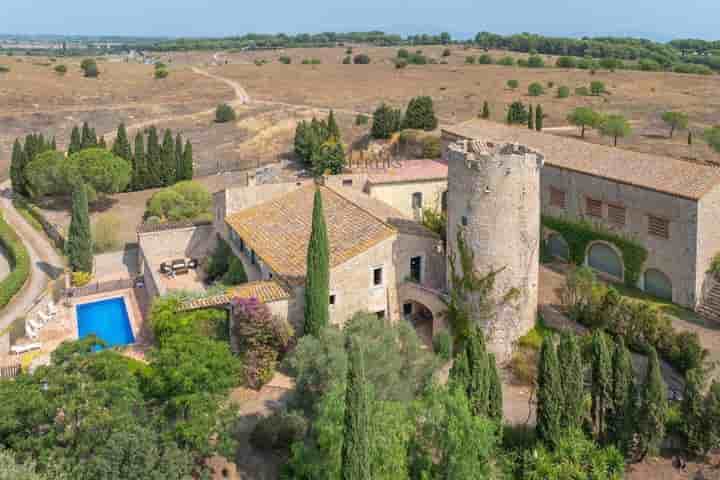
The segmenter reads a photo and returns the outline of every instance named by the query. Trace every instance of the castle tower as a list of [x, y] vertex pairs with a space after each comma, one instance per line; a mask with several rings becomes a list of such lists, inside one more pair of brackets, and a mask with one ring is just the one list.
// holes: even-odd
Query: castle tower
[[543, 156], [527, 147], [515, 144], [494, 144], [490, 142], [463, 140], [449, 145], [446, 151], [448, 163], [448, 282], [451, 283], [450, 262], [454, 262], [456, 272], [461, 273], [457, 235], [461, 230], [465, 244], [473, 254], [475, 269], [482, 276], [494, 270], [501, 270], [496, 277], [492, 297], [496, 315], [474, 314], [482, 323], [488, 339], [488, 349], [494, 353], [500, 363], [509, 360], [514, 342], [533, 327], [537, 313], [539, 256], [540, 214], [540, 169], [543, 163]]

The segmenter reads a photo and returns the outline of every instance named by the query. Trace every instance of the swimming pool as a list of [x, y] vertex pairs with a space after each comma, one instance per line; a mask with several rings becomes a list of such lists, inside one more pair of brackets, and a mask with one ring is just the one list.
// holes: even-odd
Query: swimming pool
[[83, 338], [89, 335], [93, 334], [107, 343], [109, 347], [131, 344], [135, 341], [124, 299], [121, 297], [105, 300], [76, 305], [79, 338]]

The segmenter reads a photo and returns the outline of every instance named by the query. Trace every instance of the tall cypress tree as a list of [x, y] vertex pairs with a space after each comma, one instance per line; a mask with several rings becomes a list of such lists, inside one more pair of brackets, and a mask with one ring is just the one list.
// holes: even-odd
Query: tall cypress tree
[[654, 454], [658, 452], [660, 444], [665, 435], [665, 424], [667, 420], [667, 388], [662, 376], [656, 350], [650, 346], [648, 367], [643, 387], [641, 407], [638, 413], [639, 452], [642, 459], [648, 454]]
[[539, 360], [537, 406], [537, 436], [549, 446], [554, 447], [562, 435], [562, 427], [561, 423], [563, 403], [562, 385], [560, 377], [558, 358], [552, 338], [548, 336], [544, 340], [541, 348]]
[[305, 306], [304, 333], [316, 336], [322, 329], [329, 324], [329, 243], [323, 208], [322, 195], [319, 187], [315, 190], [312, 218], [312, 229], [307, 252], [307, 268], [305, 288]]
[[98, 147], [103, 149], [107, 149], [107, 145], [104, 136], [101, 136], [99, 140], [97, 145]]
[[93, 140], [92, 134], [89, 126], [87, 122], [84, 122], [82, 126], [81, 137], [81, 143], [80, 148], [81, 150], [86, 149], [92, 147], [95, 143]]
[[341, 456], [341, 479], [346, 480], [368, 480], [372, 479], [370, 460], [370, 399], [365, 370], [363, 347], [358, 340], [350, 337], [347, 344], [348, 352], [348, 365], [346, 386], [343, 442]]
[[332, 108], [329, 113], [328, 122], [327, 120], [328, 139], [330, 140], [334, 139], [336, 142], [340, 142], [341, 138], [341, 133], [338, 125], [335, 119], [334, 113]]
[[688, 371], [685, 377], [685, 385], [682, 403], [681, 404], [681, 416], [684, 420], [683, 429], [686, 439], [689, 452], [700, 455], [704, 455], [708, 449], [707, 420], [704, 405], [703, 391], [704, 389], [704, 377], [701, 369], [696, 368]]
[[32, 162], [37, 154], [40, 153], [37, 143], [37, 137], [33, 134], [28, 134], [25, 139], [24, 150], [25, 164]]
[[53, 135], [50, 145], [50, 149], [54, 151], [58, 150], [57, 149], [56, 137], [54, 136]]
[[80, 181], [73, 190], [72, 201], [72, 215], [67, 240], [65, 246], [65, 251], [69, 263], [73, 271], [92, 272], [93, 249], [88, 208], [88, 199], [85, 185]]
[[495, 355], [489, 352], [488, 357], [488, 417], [499, 425], [502, 425], [503, 417], [503, 398], [502, 385], [496, 363]]
[[91, 128], [90, 131], [90, 147], [97, 147], [99, 143], [95, 128]]
[[483, 106], [481, 117], [481, 118], [485, 119], [489, 119], [490, 117], [490, 112], [489, 105], [487, 101], [484, 101]]
[[15, 193], [19, 195], [26, 196], [28, 193], [24, 172], [24, 168], [26, 164], [26, 159], [22, 145], [19, 139], [16, 138], [13, 146], [10, 169], [10, 175], [12, 188]]
[[600, 330], [596, 330], [593, 335], [592, 340], [592, 390], [591, 394], [592, 402], [592, 416], [594, 429], [600, 441], [605, 441], [605, 437], [607, 432], [607, 412], [611, 405], [612, 376], [611, 355], [606, 340], [605, 335]]
[[144, 135], [142, 132], [138, 132], [135, 137], [134, 144], [133, 166], [132, 177], [132, 189], [136, 191], [145, 189], [149, 184], [148, 171], [144, 146]]
[[544, 115], [543, 110], [541, 105], [537, 105], [536, 110], [536, 114], [535, 127], [537, 131], [542, 131], [543, 127]]
[[115, 141], [113, 145], [112, 152], [117, 156], [124, 159], [129, 162], [132, 162], [132, 152], [125, 125], [122, 122], [118, 127], [117, 133]]
[[534, 130], [534, 115], [533, 106], [531, 105], [529, 106], [528, 119], [528, 123], [527, 125], [529, 130]]
[[180, 133], [176, 134], [174, 151], [175, 155], [175, 162], [176, 180], [179, 181], [185, 180], [183, 173], [184, 169], [183, 162], [183, 142]]
[[608, 439], [622, 451], [627, 452], [635, 429], [636, 392], [634, 386], [634, 373], [630, 354], [622, 339], [618, 337], [612, 360], [612, 373], [611, 410], [608, 420]]
[[585, 407], [584, 406], [584, 377], [583, 364], [581, 352], [575, 334], [563, 331], [558, 349], [558, 354], [559, 364], [562, 365], [563, 373], [561, 380], [564, 400], [561, 421], [563, 428], [567, 430], [581, 428], [583, 421]]
[[169, 129], [166, 129], [164, 134], [161, 157], [162, 161], [162, 179], [164, 187], [174, 184], [176, 181], [177, 174], [176, 169], [175, 144], [172, 133]]
[[156, 127], [152, 125], [148, 130], [148, 134], [146, 154], [146, 161], [148, 173], [148, 181], [145, 188], [159, 187], [163, 185], [162, 180], [161, 149]]
[[67, 152], [68, 156], [78, 152], [82, 149], [82, 144], [80, 131], [76, 124], [72, 130], [70, 142]]
[[485, 344], [484, 333], [479, 325], [475, 325], [469, 338], [466, 344], [470, 381], [466, 389], [470, 404], [475, 415], [487, 416], [488, 412], [488, 386], [489, 382], [488, 367], [488, 356]]
[[182, 180], [191, 180], [194, 175], [194, 168], [193, 157], [192, 144], [187, 139], [183, 153], [182, 162]]

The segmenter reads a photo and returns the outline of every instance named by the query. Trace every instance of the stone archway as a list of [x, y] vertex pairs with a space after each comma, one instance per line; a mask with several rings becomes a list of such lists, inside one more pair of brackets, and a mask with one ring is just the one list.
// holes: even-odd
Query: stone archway
[[421, 337], [424, 341], [432, 343], [432, 338], [441, 330], [447, 328], [446, 315], [447, 306], [444, 300], [444, 294], [439, 291], [428, 288], [413, 282], [405, 282], [398, 287], [398, 298], [402, 316], [411, 322], [415, 327]]

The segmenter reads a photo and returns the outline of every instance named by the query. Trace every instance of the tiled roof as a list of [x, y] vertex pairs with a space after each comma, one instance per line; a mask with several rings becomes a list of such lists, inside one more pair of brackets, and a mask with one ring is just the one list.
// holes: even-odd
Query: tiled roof
[[291, 294], [280, 283], [273, 281], [258, 281], [248, 283], [229, 289], [226, 294], [186, 301], [180, 307], [180, 311], [188, 311], [200, 309], [224, 306], [230, 304], [231, 300], [236, 297], [245, 298], [256, 298], [263, 303], [269, 303], [289, 299]]
[[304, 278], [306, 271], [306, 257], [311, 229], [313, 204], [315, 189], [319, 188], [321, 193], [330, 246], [330, 268], [335, 267], [376, 245], [380, 242], [397, 234], [396, 230], [379, 218], [328, 187], [308, 185], [266, 202], [228, 216], [226, 222], [262, 260], [271, 269], [287, 281], [293, 283], [298, 283]]
[[402, 160], [398, 166], [386, 169], [380, 172], [370, 174], [367, 181], [371, 184], [386, 184], [406, 182], [428, 181], [437, 180], [446, 180], [448, 175], [448, 167], [446, 161], [426, 159], [424, 160]]
[[546, 165], [566, 169], [694, 200], [698, 199], [720, 183], [720, 169], [668, 157], [648, 154], [586, 142], [581, 140], [532, 131], [526, 128], [514, 127], [483, 120], [473, 120], [453, 126], [443, 128], [443, 134], [453, 136], [499, 142], [518, 143], [538, 150], [544, 155]]

